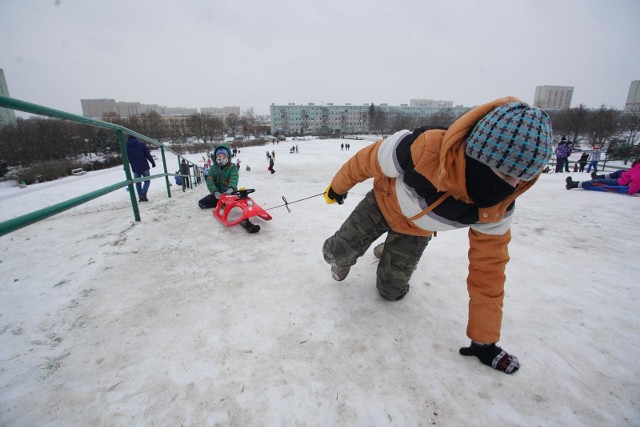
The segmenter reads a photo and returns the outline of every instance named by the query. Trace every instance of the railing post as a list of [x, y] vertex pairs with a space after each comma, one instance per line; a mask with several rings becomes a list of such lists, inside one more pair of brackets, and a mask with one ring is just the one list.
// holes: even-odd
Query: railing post
[[164, 146], [160, 146], [162, 161], [165, 175], [165, 179], [167, 192], [168, 197], [171, 198], [170, 183], [167, 167], [165, 154], [165, 150]]
[[133, 184], [128, 156], [126, 148], [126, 143], [124, 133], [122, 130], [117, 130], [116, 133], [120, 146], [121, 154], [123, 161], [123, 166], [128, 183], [129, 181], [128, 188], [134, 214], [135, 221], [141, 221], [137, 201], [135, 189]]

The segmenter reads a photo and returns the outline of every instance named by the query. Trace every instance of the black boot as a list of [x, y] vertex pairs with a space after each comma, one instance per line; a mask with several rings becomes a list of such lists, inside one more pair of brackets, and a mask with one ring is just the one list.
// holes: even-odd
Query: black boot
[[575, 181], [572, 181], [571, 177], [567, 177], [566, 180], [566, 189], [568, 190], [579, 187], [579, 182]]
[[248, 233], [255, 233], [259, 231], [260, 230], [260, 226], [256, 224], [251, 223], [248, 219], [246, 219], [239, 223]]
[[605, 179], [605, 175], [604, 174], [600, 175], [598, 175], [595, 171], [591, 173], [591, 178], [594, 179]]

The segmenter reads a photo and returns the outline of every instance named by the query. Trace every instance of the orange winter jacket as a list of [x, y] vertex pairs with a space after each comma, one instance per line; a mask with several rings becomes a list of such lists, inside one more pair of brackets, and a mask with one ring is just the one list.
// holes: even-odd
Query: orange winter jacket
[[410, 235], [429, 236], [434, 232], [468, 227], [470, 247], [468, 254], [469, 266], [467, 285], [470, 300], [467, 334], [472, 340], [485, 343], [499, 342], [502, 317], [506, 265], [509, 261], [508, 246], [510, 239], [510, 225], [517, 197], [532, 186], [537, 179], [527, 182], [521, 181], [515, 193], [499, 204], [486, 208], [478, 208], [467, 194], [465, 171], [465, 140], [478, 121], [489, 112], [501, 105], [520, 100], [507, 96], [474, 108], [455, 121], [448, 130], [439, 129], [408, 131], [400, 131], [361, 150], [342, 166], [331, 182], [331, 188], [338, 194], [345, 194], [358, 183], [374, 177], [374, 192], [377, 203], [390, 228], [396, 232]]

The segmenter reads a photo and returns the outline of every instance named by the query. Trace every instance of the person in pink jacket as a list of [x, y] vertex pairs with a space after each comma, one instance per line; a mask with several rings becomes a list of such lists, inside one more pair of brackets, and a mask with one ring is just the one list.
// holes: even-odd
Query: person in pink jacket
[[632, 163], [632, 167], [628, 170], [618, 170], [611, 173], [598, 175], [594, 172], [591, 174], [592, 180], [580, 182], [578, 181], [572, 181], [571, 177], [567, 177], [566, 182], [567, 191], [574, 188], [582, 188], [586, 190], [602, 191], [617, 192], [623, 194], [634, 195], [640, 191], [640, 156]]

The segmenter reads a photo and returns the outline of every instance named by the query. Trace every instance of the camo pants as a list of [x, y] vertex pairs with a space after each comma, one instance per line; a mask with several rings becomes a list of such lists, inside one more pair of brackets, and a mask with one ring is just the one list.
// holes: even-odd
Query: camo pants
[[376, 286], [381, 296], [387, 300], [394, 301], [402, 298], [409, 290], [409, 281], [431, 237], [415, 236], [397, 233], [390, 229], [381, 212], [374, 197], [373, 191], [370, 191], [356, 207], [337, 232], [323, 243], [323, 251], [341, 267], [351, 267], [367, 250], [373, 242], [386, 232], [387, 236], [385, 241], [384, 250], [377, 268]]

